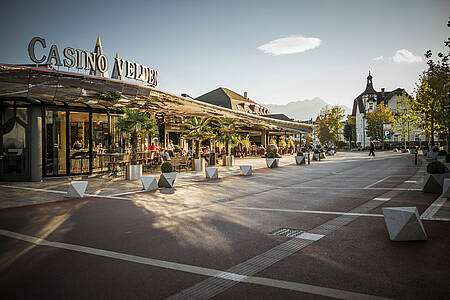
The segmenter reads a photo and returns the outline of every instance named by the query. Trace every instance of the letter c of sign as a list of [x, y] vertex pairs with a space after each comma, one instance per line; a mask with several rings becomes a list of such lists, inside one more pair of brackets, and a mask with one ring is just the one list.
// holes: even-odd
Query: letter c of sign
[[28, 46], [28, 50], [29, 56], [33, 62], [37, 63], [35, 64], [42, 63], [44, 60], [45, 62], [46, 56], [44, 55], [41, 59], [37, 59], [35, 55], [35, 46], [36, 42], [38, 42], [43, 46], [41, 47], [46, 48], [46, 44], [45, 39], [38, 37], [34, 37], [30, 42]]

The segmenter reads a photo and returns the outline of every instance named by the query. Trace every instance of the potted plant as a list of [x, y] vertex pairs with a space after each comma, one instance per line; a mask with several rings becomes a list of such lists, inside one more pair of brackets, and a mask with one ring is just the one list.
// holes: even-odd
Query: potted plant
[[298, 165], [305, 164], [305, 157], [303, 152], [298, 152], [296, 156], [295, 155], [296, 164]]
[[437, 158], [439, 152], [439, 148], [435, 146], [436, 147], [433, 147], [431, 152], [428, 153], [428, 158], [434, 159], [438, 159]]
[[173, 188], [177, 173], [173, 172], [173, 168], [171, 163], [169, 162], [164, 162], [161, 166], [161, 170], [162, 172], [158, 182], [158, 186], [161, 187], [169, 188]]
[[313, 155], [313, 159], [317, 161], [321, 160], [320, 159], [320, 151], [317, 149], [315, 149]]
[[442, 162], [438, 161], [431, 161], [427, 167], [427, 173], [425, 173], [424, 185], [422, 191], [428, 193], [442, 193], [443, 184], [444, 180], [447, 176], [448, 169]]
[[319, 149], [320, 157], [321, 159], [325, 159], [326, 157], [325, 153], [323, 148], [321, 148]]
[[268, 152], [266, 156], [266, 163], [268, 168], [277, 168], [279, 163], [279, 158], [276, 158], [276, 156], [274, 152]]
[[121, 134], [130, 139], [131, 144], [130, 163], [127, 167], [126, 176], [127, 180], [138, 180], [142, 175], [142, 165], [138, 163], [137, 159], [138, 143], [138, 138], [147, 136], [154, 131], [155, 124], [153, 120], [149, 117], [147, 113], [137, 110], [131, 110], [126, 108], [124, 109], [125, 117], [117, 120], [115, 126]]
[[445, 163], [446, 159], [447, 151], [443, 150], [441, 150], [438, 152], [437, 159], [438, 160], [442, 162]]
[[195, 147], [195, 157], [192, 166], [194, 171], [203, 171], [205, 167], [205, 160], [200, 157], [200, 145], [202, 141], [209, 138], [214, 137], [214, 135], [209, 125], [210, 121], [210, 118], [203, 118], [194, 116], [189, 119], [185, 120], [185, 129], [182, 133], [182, 137], [183, 136], [194, 141]]
[[230, 118], [218, 118], [216, 126], [217, 124], [216, 140], [223, 143], [225, 147], [225, 156], [223, 156], [223, 166], [233, 166], [233, 157], [230, 153], [230, 144], [237, 143], [239, 142], [239, 138], [236, 133], [237, 129], [235, 120]]

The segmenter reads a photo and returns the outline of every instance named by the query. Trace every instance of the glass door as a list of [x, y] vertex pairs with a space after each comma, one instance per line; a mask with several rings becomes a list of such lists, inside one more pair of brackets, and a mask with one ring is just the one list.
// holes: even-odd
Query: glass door
[[90, 129], [89, 112], [82, 112], [70, 111], [69, 116], [69, 144], [70, 150], [69, 154], [70, 160], [70, 173], [75, 174], [88, 174], [90, 170], [89, 171], [90, 159]]
[[66, 111], [60, 111], [46, 110], [45, 117], [45, 128], [46, 132], [45, 143], [45, 175], [67, 175], [67, 128], [66, 119], [67, 115]]

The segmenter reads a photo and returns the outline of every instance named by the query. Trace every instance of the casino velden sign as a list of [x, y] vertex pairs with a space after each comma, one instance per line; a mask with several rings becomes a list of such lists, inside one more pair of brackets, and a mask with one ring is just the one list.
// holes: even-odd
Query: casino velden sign
[[[43, 55], [38, 58], [36, 55], [36, 48], [40, 48], [44, 49], [47, 47], [45, 39], [39, 37], [35, 37], [29, 42], [28, 49], [28, 53], [31, 60], [37, 64], [46, 63], [47, 65], [62, 66], [69, 68], [75, 67], [79, 70], [89, 70], [91, 74], [104, 77], [108, 72], [108, 58], [101, 52], [101, 44], [99, 51], [94, 52], [68, 47], [64, 48], [61, 56], [57, 46], [52, 44], [47, 55]], [[128, 78], [143, 82], [153, 87], [157, 86], [158, 80], [158, 72], [155, 70], [137, 63], [119, 58], [118, 54], [115, 55], [113, 72], [111, 78], [121, 80]]]

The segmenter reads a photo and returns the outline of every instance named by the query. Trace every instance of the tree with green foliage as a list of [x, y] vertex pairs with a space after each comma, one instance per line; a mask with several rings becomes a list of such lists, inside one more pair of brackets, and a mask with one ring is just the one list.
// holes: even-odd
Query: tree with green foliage
[[130, 162], [133, 166], [137, 164], [137, 161], [138, 137], [144, 137], [154, 132], [155, 126], [154, 120], [150, 119], [149, 115], [145, 112], [137, 110], [133, 110], [125, 108], [124, 110], [125, 114], [125, 117], [121, 118], [116, 121], [115, 126], [119, 131], [122, 134], [131, 139], [131, 144], [132, 148], [130, 158]]
[[413, 113], [421, 116], [421, 121], [418, 125], [422, 130], [422, 132], [427, 134], [429, 143], [433, 146], [436, 135], [445, 131], [445, 111], [443, 108], [444, 104], [441, 97], [438, 96], [439, 92], [433, 88], [425, 73], [420, 79], [416, 92], [416, 100], [412, 104]]
[[229, 118], [219, 118], [216, 122], [217, 127], [216, 132], [216, 139], [220, 142], [222, 142], [225, 146], [226, 156], [230, 155], [229, 154], [229, 152], [230, 144], [236, 145], [239, 141], [239, 137], [236, 132], [237, 132], [237, 128], [235, 119]]
[[356, 117], [352, 115], [349, 115], [348, 114], [346, 123], [345, 123], [343, 131], [345, 140], [347, 140], [349, 143], [349, 147], [351, 150], [352, 145], [352, 141], [356, 141]]
[[410, 133], [414, 126], [420, 124], [418, 117], [412, 109], [414, 99], [410, 96], [404, 91], [403, 91], [401, 95], [397, 100], [397, 106], [395, 115], [395, 131], [399, 133], [402, 138], [404, 142], [404, 148], [407, 149], [407, 140], [409, 140]]
[[207, 118], [197, 117], [195, 116], [185, 120], [185, 130], [180, 134], [185, 138], [193, 140], [195, 145], [195, 158], [198, 159], [200, 158], [200, 145], [203, 140], [210, 138], [215, 136], [211, 128], [210, 123], [211, 119]]
[[323, 144], [331, 143], [335, 144], [337, 140], [339, 131], [345, 126], [341, 122], [345, 116], [343, 108], [337, 105], [330, 108], [326, 107], [322, 109], [318, 119], [318, 135], [319, 141]]
[[[438, 52], [436, 61], [432, 59], [433, 53], [429, 49], [425, 54], [427, 61], [428, 68], [421, 76], [417, 85], [416, 94], [416, 99], [413, 108], [416, 113], [422, 116], [424, 122], [421, 127], [428, 134], [431, 145], [434, 145], [434, 138], [436, 134], [445, 133], [447, 137], [447, 143], [450, 149], [450, 87], [450, 68], [449, 64], [450, 56], [450, 36], [444, 43], [447, 53]], [[446, 26], [450, 28], [450, 18]]]
[[382, 141], [382, 149], [384, 149], [384, 145], [383, 126], [385, 124], [394, 124], [395, 120], [394, 121], [394, 116], [390, 108], [382, 102], [376, 105], [373, 111], [366, 114], [367, 124], [367, 129], [366, 127], [367, 135], [370, 137], [371, 141]]

